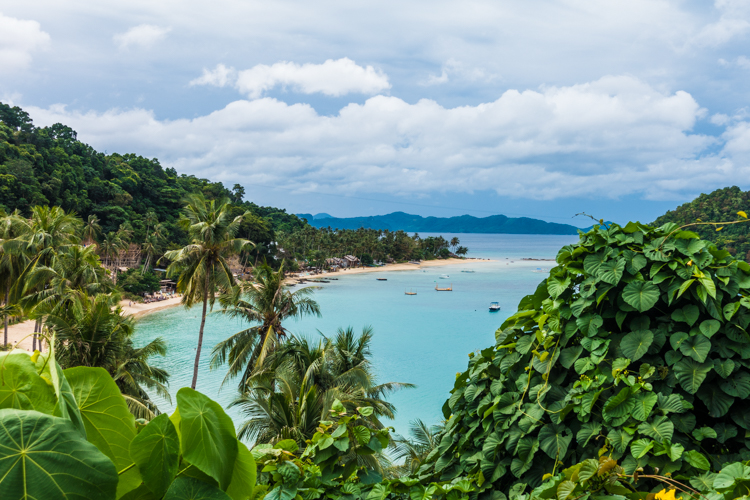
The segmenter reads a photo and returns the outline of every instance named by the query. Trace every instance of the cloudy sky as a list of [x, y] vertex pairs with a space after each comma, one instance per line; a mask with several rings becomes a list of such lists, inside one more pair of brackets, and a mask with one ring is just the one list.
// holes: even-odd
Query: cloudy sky
[[502, 213], [584, 225], [588, 222], [570, 217], [582, 210], [614, 221], [647, 220], [701, 193], [733, 184], [750, 189], [750, 1], [565, 0], [329, 2], [230, 0], [110, 0], [106, 2], [87, 0], [1, 0], [0, 5], [0, 100], [24, 107], [39, 126], [62, 121], [78, 131], [80, 139], [101, 150], [154, 157], [181, 172], [244, 185], [249, 199], [295, 212], [327, 212], [337, 216], [372, 215], [398, 210], [437, 216]]

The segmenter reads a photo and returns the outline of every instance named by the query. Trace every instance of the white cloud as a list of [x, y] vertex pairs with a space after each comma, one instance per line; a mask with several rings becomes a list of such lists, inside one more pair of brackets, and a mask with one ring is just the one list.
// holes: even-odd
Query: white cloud
[[498, 75], [489, 72], [483, 68], [479, 67], [468, 67], [461, 62], [454, 59], [449, 59], [442, 67], [440, 77], [431, 73], [423, 84], [428, 86], [446, 83], [450, 80], [455, 82], [466, 83], [470, 83], [479, 82], [488, 83], [497, 79]]
[[132, 47], [145, 48], [149, 48], [158, 42], [164, 39], [171, 30], [171, 28], [147, 24], [141, 24], [128, 29], [126, 32], [114, 35], [113, 39], [120, 49], [124, 50]]
[[32, 20], [23, 20], [7, 16], [0, 13], [0, 66], [5, 71], [11, 71], [27, 67], [32, 59], [32, 53], [47, 46], [50, 39], [50, 35], [41, 30], [40, 24]]
[[219, 87], [224, 87], [228, 85], [232, 85], [236, 82], [237, 74], [236, 70], [223, 64], [218, 64], [212, 71], [204, 68], [202, 76], [189, 82], [189, 86], [203, 85], [207, 85]]
[[203, 75], [191, 81], [189, 85], [209, 85], [220, 86], [233, 85], [242, 93], [253, 99], [259, 98], [266, 92], [278, 86], [290, 90], [306, 94], [320, 93], [331, 96], [341, 96], [346, 94], [355, 93], [370, 95], [379, 93], [391, 87], [387, 75], [371, 66], [361, 67], [348, 57], [335, 60], [330, 59], [321, 64], [281, 62], [270, 65], [260, 64], [246, 70], [238, 71], [220, 64], [213, 70], [203, 70]]
[[507, 196], [546, 199], [576, 196], [641, 194], [648, 197], [672, 196], [699, 186], [721, 186], [735, 175], [747, 175], [746, 168], [733, 165], [730, 158], [706, 156], [704, 152], [717, 139], [690, 132], [703, 111], [688, 92], [662, 93], [633, 77], [618, 76], [566, 87], [548, 87], [538, 91], [509, 90], [496, 100], [473, 106], [446, 108], [429, 99], [410, 104], [396, 97], [374, 96], [362, 104], [348, 104], [335, 116], [322, 116], [307, 104], [290, 105], [271, 98], [236, 101], [210, 114], [192, 119], [158, 120], [153, 112], [142, 109], [81, 113], [57, 109], [30, 108], [31, 116], [42, 125], [62, 121], [77, 130], [80, 138], [101, 150], [128, 152], [159, 157], [162, 162], [183, 172], [224, 180], [276, 185], [297, 191], [398, 193], [416, 195], [435, 191], [462, 192], [490, 189]]

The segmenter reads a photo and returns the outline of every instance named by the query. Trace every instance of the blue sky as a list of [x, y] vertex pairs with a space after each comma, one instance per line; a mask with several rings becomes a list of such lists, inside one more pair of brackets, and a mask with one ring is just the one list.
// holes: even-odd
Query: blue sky
[[750, 1], [726, 0], [711, 2], [644, 0], [618, 1], [412, 1], [350, 2], [138, 0], [104, 2], [31, 0], [0, 3], [0, 100], [25, 107], [40, 126], [62, 121], [78, 131], [80, 139], [100, 150], [139, 153], [183, 172], [245, 186], [250, 200], [296, 212], [327, 212], [336, 216], [374, 215], [398, 210], [425, 215], [522, 215], [587, 226], [572, 215], [584, 211], [613, 221], [649, 220], [698, 194], [729, 185], [750, 189], [750, 118], [748, 114], [750, 63]]

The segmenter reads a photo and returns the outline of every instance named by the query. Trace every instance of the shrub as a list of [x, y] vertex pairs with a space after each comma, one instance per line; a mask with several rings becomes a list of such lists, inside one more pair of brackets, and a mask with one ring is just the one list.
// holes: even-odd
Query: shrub
[[534, 293], [521, 300], [518, 312], [509, 318], [496, 333], [496, 345], [471, 356], [467, 372], [458, 374], [451, 396], [442, 409], [448, 420], [443, 438], [420, 471], [421, 477], [448, 480], [460, 477], [475, 477], [482, 491], [520, 494], [526, 484], [536, 488], [547, 473], [554, 475], [567, 466], [604, 455], [618, 461], [627, 475], [641, 468], [692, 477], [750, 457], [744, 435], [750, 428], [750, 405], [745, 401], [750, 393], [750, 341], [746, 329], [750, 321], [750, 266], [689, 231], [677, 231], [672, 223], [657, 229], [633, 223], [624, 226], [596, 227], [580, 237], [579, 243], [563, 247], [557, 255], [557, 265]]
[[127, 293], [135, 295], [141, 295], [145, 293], [153, 293], [160, 290], [160, 280], [158, 276], [150, 271], [141, 274], [141, 269], [131, 268], [119, 275], [118, 280], [118, 285]]

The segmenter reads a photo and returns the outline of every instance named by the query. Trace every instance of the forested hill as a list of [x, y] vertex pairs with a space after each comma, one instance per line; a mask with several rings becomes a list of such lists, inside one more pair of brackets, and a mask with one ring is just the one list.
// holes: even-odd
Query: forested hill
[[288, 232], [306, 226], [303, 220], [278, 208], [261, 207], [249, 202], [242, 202], [244, 188], [236, 183], [231, 191], [221, 183], [177, 173], [173, 168], [162, 168], [157, 159], [149, 159], [133, 154], [104, 154], [77, 140], [76, 131], [60, 123], [49, 127], [35, 127], [28, 114], [20, 108], [0, 103], [0, 206], [7, 211], [18, 209], [25, 214], [34, 205], [58, 205], [69, 211], [74, 211], [85, 220], [90, 214], [98, 217], [104, 233], [117, 230], [123, 224], [132, 226], [133, 241], [142, 242], [147, 229], [146, 214], [153, 212], [170, 233], [168, 239], [172, 245], [183, 242], [185, 235], [175, 226], [186, 194], [200, 192], [209, 198], [229, 197], [242, 208], [251, 210], [257, 219], [248, 222], [249, 237], [255, 241], [271, 241], [274, 231], [282, 230]]
[[503, 215], [497, 215], [481, 218], [465, 215], [447, 218], [429, 217], [423, 217], [402, 212], [395, 212], [387, 215], [366, 217], [338, 218], [333, 217], [307, 214], [296, 214], [301, 218], [305, 219], [315, 227], [330, 227], [336, 229], [357, 229], [361, 228], [387, 230], [395, 231], [400, 230], [411, 232], [476, 233], [515, 234], [550, 234], [559, 235], [576, 234], [579, 228], [566, 224], [552, 223], [530, 218], [510, 218]]
[[[700, 220], [706, 222], [718, 222], [739, 220], [737, 212], [742, 211], [750, 213], [750, 191], [743, 191], [736, 186], [715, 190], [709, 194], [702, 194], [692, 201], [679, 206], [656, 219], [652, 224], [657, 227], [668, 222], [674, 222], [680, 225], [696, 222]], [[702, 238], [714, 241], [719, 247], [724, 248], [741, 259], [750, 260], [750, 223], [723, 226], [722, 231], [716, 231], [713, 226], [695, 226], [688, 229], [699, 234]]]

